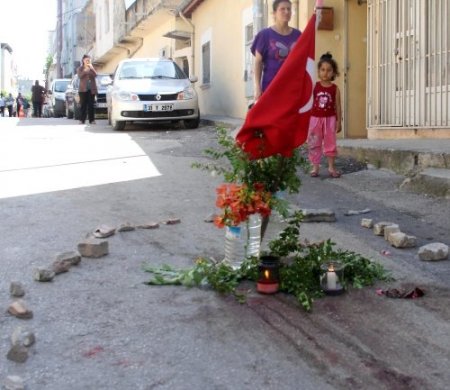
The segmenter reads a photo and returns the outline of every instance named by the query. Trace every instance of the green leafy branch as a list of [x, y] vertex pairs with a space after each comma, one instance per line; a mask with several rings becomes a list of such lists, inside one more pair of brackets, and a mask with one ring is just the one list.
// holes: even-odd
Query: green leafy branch
[[[282, 260], [280, 266], [280, 291], [294, 295], [305, 310], [311, 311], [314, 299], [324, 296], [320, 285], [321, 265], [330, 261], [338, 261], [344, 266], [344, 277], [343, 284], [347, 287], [359, 288], [372, 285], [377, 281], [389, 281], [394, 280], [381, 264], [373, 262], [357, 253], [335, 249], [335, 244], [330, 239], [319, 243], [300, 243], [300, 225], [302, 217], [301, 213], [297, 211], [290, 219], [286, 228], [280, 233], [279, 237], [268, 244], [272, 255], [279, 256]], [[168, 265], [164, 265], [160, 267], [144, 266], [144, 270], [153, 274], [153, 278], [146, 283], [150, 285], [183, 285], [189, 287], [197, 287], [208, 286], [220, 293], [233, 295], [241, 302], [245, 302], [245, 294], [237, 291], [241, 280], [249, 280], [256, 281], [258, 276], [258, 258], [247, 258], [239, 270], [235, 270], [227, 264], [210, 259], [198, 258], [192, 268], [180, 270], [175, 269]]]
[[[299, 149], [294, 150], [292, 157], [285, 157], [277, 155], [262, 159], [255, 160], [251, 160], [248, 155], [239, 146], [224, 126], [216, 128], [218, 148], [208, 148], [204, 150], [205, 156], [214, 161], [205, 163], [201, 162], [192, 163], [192, 167], [211, 172], [223, 176], [225, 182], [246, 184], [249, 188], [253, 188], [254, 184], [259, 183], [263, 184], [265, 190], [275, 194], [280, 191], [286, 191], [289, 193], [298, 193], [301, 183], [298, 173], [299, 168], [306, 170], [310, 166], [305, 157], [301, 154]], [[283, 215], [286, 215], [286, 205], [284, 200], [278, 198], [274, 198], [273, 207]]]

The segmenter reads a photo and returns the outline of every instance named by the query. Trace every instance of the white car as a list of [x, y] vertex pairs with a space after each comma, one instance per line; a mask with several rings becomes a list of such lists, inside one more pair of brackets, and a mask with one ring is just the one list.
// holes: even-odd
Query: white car
[[119, 64], [107, 92], [108, 117], [109, 123], [116, 130], [124, 130], [126, 123], [139, 122], [154, 122], [169, 121], [174, 122], [183, 121], [186, 128], [192, 129], [199, 127], [200, 117], [197, 94], [192, 84], [197, 81], [196, 77], [189, 78], [173, 60], [161, 58], [136, 58], [122, 60]]
[[49, 105], [53, 113], [53, 117], [61, 117], [65, 116], [66, 112], [65, 101], [65, 92], [67, 88], [71, 81], [71, 79], [56, 79], [52, 81], [50, 89], [48, 92], [50, 99]]

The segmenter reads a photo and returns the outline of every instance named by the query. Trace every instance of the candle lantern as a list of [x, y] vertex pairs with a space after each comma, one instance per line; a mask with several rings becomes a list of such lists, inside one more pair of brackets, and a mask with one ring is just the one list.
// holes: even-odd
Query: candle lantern
[[265, 294], [273, 294], [277, 292], [279, 288], [279, 258], [275, 256], [261, 256], [260, 259], [259, 270], [259, 274], [257, 282], [257, 292]]
[[338, 295], [344, 292], [343, 280], [344, 276], [344, 269], [340, 263], [335, 261], [331, 261], [321, 265], [321, 277], [320, 282], [322, 290], [328, 295]]

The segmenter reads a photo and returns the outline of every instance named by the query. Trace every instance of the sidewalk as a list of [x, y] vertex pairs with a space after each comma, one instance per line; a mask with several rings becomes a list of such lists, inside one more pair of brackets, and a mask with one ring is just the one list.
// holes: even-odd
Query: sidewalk
[[[393, 139], [379, 140], [357, 139], [338, 139], [338, 151], [341, 156], [348, 156], [377, 168], [384, 168], [407, 177], [402, 186], [414, 191], [442, 197], [450, 198], [450, 139]], [[221, 125], [238, 129], [243, 123], [242, 119], [220, 116], [206, 115], [201, 118], [203, 122], [212, 125]]]

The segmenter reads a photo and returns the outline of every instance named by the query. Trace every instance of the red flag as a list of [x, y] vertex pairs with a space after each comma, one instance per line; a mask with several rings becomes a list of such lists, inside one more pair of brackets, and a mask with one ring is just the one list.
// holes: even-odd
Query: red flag
[[310, 116], [315, 75], [315, 22], [316, 18], [314, 14], [279, 71], [266, 90], [255, 104], [249, 111], [243, 126], [237, 134], [236, 140], [249, 155], [251, 159], [265, 158], [275, 154], [280, 154], [287, 157], [291, 156], [294, 149], [304, 143], [307, 137]]

